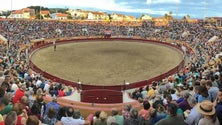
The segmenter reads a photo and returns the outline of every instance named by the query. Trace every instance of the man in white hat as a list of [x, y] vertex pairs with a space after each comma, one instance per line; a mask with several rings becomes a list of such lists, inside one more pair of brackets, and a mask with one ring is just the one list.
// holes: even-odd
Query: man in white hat
[[208, 100], [205, 100], [201, 102], [202, 103], [197, 104], [197, 111], [204, 116], [203, 117], [203, 118], [199, 120], [199, 121], [198, 125], [220, 125], [219, 121], [216, 115], [216, 111], [214, 106], [212, 102]]

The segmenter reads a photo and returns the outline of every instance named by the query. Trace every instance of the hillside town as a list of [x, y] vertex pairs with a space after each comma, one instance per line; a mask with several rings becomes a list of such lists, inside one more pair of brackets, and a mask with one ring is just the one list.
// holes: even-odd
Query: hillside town
[[[35, 6], [35, 8], [31, 7], [28, 7], [17, 10], [10, 10], [12, 11], [6, 10], [0, 10], [0, 20], [1, 18], [22, 19], [30, 19], [51, 20], [56, 20], [65, 21], [69, 20], [69, 21], [73, 20], [102, 21], [138, 21], [154, 21], [156, 26], [167, 26], [169, 22], [169, 21], [174, 20], [173, 15], [171, 10], [169, 13], [159, 17], [153, 17], [148, 14], [142, 14], [139, 18], [133, 17], [135, 16], [126, 15], [118, 13], [111, 13], [111, 14], [104, 12], [98, 11], [94, 11], [78, 9], [62, 9], [62, 11], [57, 11], [60, 9], [55, 9], [54, 11], [50, 11], [53, 9], [44, 8], [44, 6], [42, 10], [40, 6]], [[222, 27], [222, 18], [220, 17], [208, 17], [204, 20], [206, 21], [207, 20], [211, 25], [213, 21], [214, 26], [218, 27]], [[203, 19], [193, 19], [188, 15], [187, 15], [182, 18], [176, 20], [188, 21], [189, 23], [200, 22], [198, 21], [203, 21]]]
[[[12, 11], [6, 10], [0, 10], [0, 19], [8, 18], [15, 19], [30, 19], [51, 20], [56, 20], [65, 21], [69, 20], [69, 21], [73, 20], [102, 21], [110, 21], [108, 22], [115, 21], [151, 21], [155, 22], [155, 25], [160, 26], [167, 26], [170, 20], [175, 20], [173, 17], [173, 13], [171, 10], [169, 13], [159, 17], [152, 17], [151, 15], [147, 14], [142, 14], [139, 18], [133, 17], [135, 16], [126, 15], [118, 13], [111, 13], [111, 14], [104, 12], [98, 11], [94, 11], [78, 9], [59, 9], [59, 8], [54, 10], [38, 6], [33, 6], [35, 7], [28, 7], [17, 10], [10, 10]], [[222, 18], [220, 17], [206, 17], [205, 22], [210, 22], [211, 25], [213, 21], [214, 26], [218, 27], [222, 27]], [[180, 19], [175, 19], [177, 20], [188, 21], [189, 23], [200, 22], [198, 21], [203, 21], [203, 19], [194, 19], [189, 16], [190, 15], [186, 15]]]
[[[129, 20], [133, 21], [134, 19], [136, 22], [137, 18], [133, 16], [125, 15], [117, 13], [107, 14], [106, 12], [94, 11], [85, 10], [77, 9], [67, 9], [67, 11], [63, 13], [58, 12], [52, 13], [50, 13], [50, 10], [41, 10], [41, 7], [38, 11], [34, 9], [30, 8], [27, 8], [29, 7], [17, 10], [10, 11], [12, 12], [7, 16], [9, 17], [4, 16], [0, 16], [1, 18], [7, 18], [26, 19], [39, 19], [37, 18], [44, 19], [63, 20], [85, 20], [109, 20], [110, 18], [113, 20], [120, 21]], [[146, 19], [152, 19], [152, 17], [147, 15], [145, 15], [141, 18]], [[5, 11], [1, 11], [0, 9], [0, 15]]]

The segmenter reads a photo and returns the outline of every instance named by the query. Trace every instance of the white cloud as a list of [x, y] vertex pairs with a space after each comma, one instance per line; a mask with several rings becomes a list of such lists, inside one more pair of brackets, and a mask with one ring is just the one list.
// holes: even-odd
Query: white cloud
[[119, 4], [118, 4], [113, 0], [73, 0], [47, 0], [47, 3], [46, 0], [6, 0], [0, 0], [0, 3], [4, 3], [5, 4], [0, 4], [0, 8], [2, 9], [6, 9], [10, 10], [11, 8], [11, 1], [13, 2], [12, 4], [12, 8], [13, 10], [25, 8], [25, 7], [30, 6], [40, 5], [46, 7], [61, 7], [80, 8], [94, 8], [102, 10], [116, 11], [129, 12], [149, 13], [154, 14], [164, 14], [168, 12], [164, 11], [156, 11], [148, 9], [134, 9], [130, 6], [127, 6], [127, 2], [123, 2]]
[[171, 3], [181, 3], [181, 0], [147, 0], [146, 3], [149, 4], [158, 4]]
[[146, 2], [148, 5], [152, 3], [152, 0], [147, 0]]

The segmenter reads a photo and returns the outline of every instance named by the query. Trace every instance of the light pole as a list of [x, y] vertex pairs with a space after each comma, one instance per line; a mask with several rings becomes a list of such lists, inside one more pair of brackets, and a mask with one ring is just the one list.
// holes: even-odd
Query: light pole
[[176, 16], [178, 19], [178, 13], [179, 7], [178, 9], [179, 2], [177, 2], [177, 6], [176, 10], [177, 8], [176, 12]]
[[11, 17], [12, 15], [12, 9], [13, 1], [11, 0]]
[[147, 0], [148, 8], [148, 15], [150, 15], [151, 11], [150, 13], [150, 8], [151, 0]]
[[204, 21], [206, 18], [206, 0], [204, 0]]
[[39, 10], [40, 17], [40, 21], [41, 19], [41, 4], [40, 7], [40, 12]]

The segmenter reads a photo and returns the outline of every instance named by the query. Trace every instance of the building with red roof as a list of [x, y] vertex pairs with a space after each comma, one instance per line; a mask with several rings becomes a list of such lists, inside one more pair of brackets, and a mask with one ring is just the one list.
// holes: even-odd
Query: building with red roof
[[52, 19], [59, 20], [67, 20], [67, 18], [68, 14], [58, 13], [55, 13], [51, 14]]
[[27, 8], [23, 8], [25, 9], [17, 10], [13, 11], [9, 17], [10, 18], [20, 18], [29, 19], [35, 15], [35, 10], [33, 9]]
[[50, 11], [46, 10], [42, 10], [41, 12], [40, 10], [40, 13], [44, 20], [45, 19], [50, 18]]

